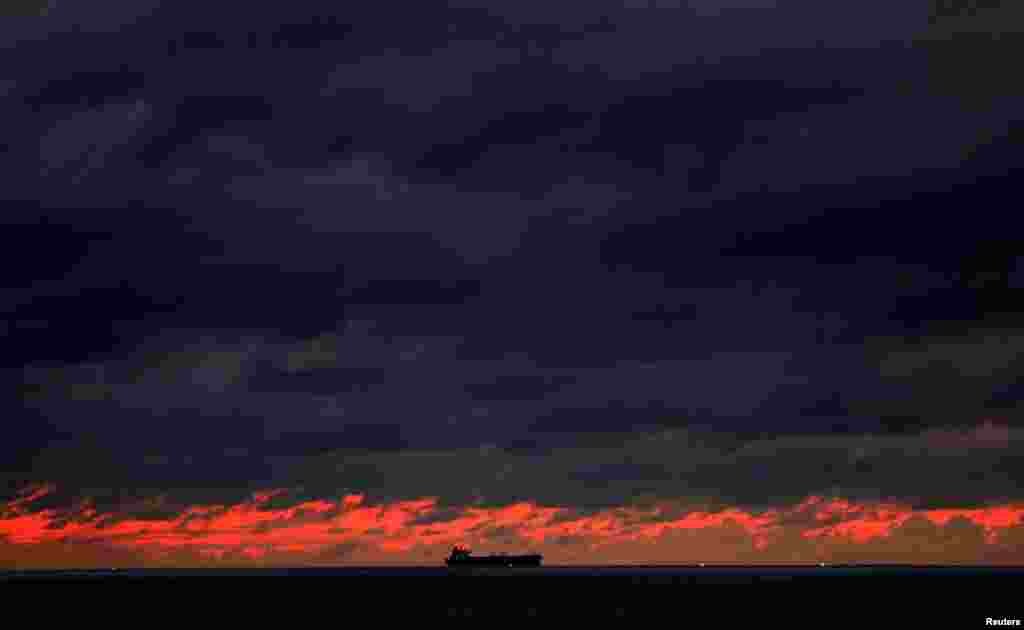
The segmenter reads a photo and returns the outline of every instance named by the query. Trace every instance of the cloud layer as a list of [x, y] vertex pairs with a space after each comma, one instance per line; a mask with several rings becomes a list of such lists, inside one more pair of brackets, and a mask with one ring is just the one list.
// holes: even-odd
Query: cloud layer
[[33, 510], [33, 503], [51, 491], [42, 485], [5, 504], [0, 521], [0, 559], [4, 565], [20, 568], [107, 566], [128, 561], [135, 566], [204, 566], [210, 563], [257, 566], [275, 562], [293, 565], [439, 562], [449, 546], [460, 544], [492, 549], [513, 547], [541, 550], [553, 564], [648, 563], [866, 562], [871, 563], [907, 562], [950, 564], [976, 562], [1009, 563], [1021, 561], [1019, 540], [1024, 506], [1012, 504], [973, 509], [915, 510], [900, 504], [858, 503], [815, 496], [784, 508], [751, 512], [735, 508], [705, 511], [663, 501], [640, 507], [621, 507], [587, 511], [522, 502], [498, 507], [469, 507], [441, 510], [433, 498], [370, 505], [358, 494], [298, 503], [283, 509], [272, 505], [283, 491], [260, 492], [240, 504], [191, 506], [161, 518], [142, 518], [96, 511], [87, 501], [72, 511]]
[[1000, 560], [1017, 526], [996, 516], [1023, 501], [1019, 227], [1015, 205], [1023, 92], [1010, 61], [1020, 57], [1012, 7], [870, 0], [837, 7], [801, 0], [373, 3], [264, 4], [246, 10], [105, 0], [85, 10], [65, 2], [0, 24], [0, 46], [18, 60], [0, 75], [1, 142], [0, 246], [0, 455], [5, 563], [58, 562], [69, 543], [80, 562], [275, 562], [415, 558], [464, 536], [538, 546], [565, 560], [592, 543], [601, 559], [689, 557], [704, 547], [722, 558], [933, 556]]

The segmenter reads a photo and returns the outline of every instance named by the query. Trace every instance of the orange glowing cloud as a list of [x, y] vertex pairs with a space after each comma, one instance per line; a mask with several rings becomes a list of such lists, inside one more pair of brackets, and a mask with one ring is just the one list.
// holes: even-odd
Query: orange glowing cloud
[[[458, 543], [486, 547], [500, 542], [542, 550], [551, 557], [561, 557], [558, 540], [580, 540], [588, 549], [623, 548], [636, 544], [657, 546], [692, 535], [734, 540], [736, 535], [746, 538], [748, 551], [770, 555], [795, 540], [820, 551], [831, 542], [859, 546], [890, 538], [916, 516], [941, 529], [958, 518], [984, 531], [984, 545], [998, 545], [1001, 534], [1021, 527], [1024, 505], [1009, 505], [972, 509], [916, 510], [894, 503], [853, 503], [845, 500], [810, 497], [794, 506], [754, 512], [734, 507], [716, 511], [683, 511], [668, 504], [651, 507], [624, 506], [582, 515], [567, 507], [541, 506], [527, 501], [499, 507], [440, 508], [436, 499], [429, 498], [370, 505], [361, 494], [306, 501], [284, 508], [271, 508], [271, 500], [282, 495], [283, 490], [266, 490], [237, 505], [192, 505], [163, 520], [143, 520], [111, 513], [99, 514], [87, 499], [71, 510], [33, 509], [33, 503], [55, 490], [43, 484], [29, 489], [0, 507], [0, 564], [10, 564], [13, 550], [60, 546], [68, 554], [53, 561], [73, 565], [76, 544], [134, 554], [155, 561], [184, 557], [236, 562], [301, 564], [337, 549], [363, 549], [362, 561], [425, 557], [421, 554]], [[687, 558], [674, 555], [694, 552], [666, 546], [662, 556], [685, 562]]]
[[994, 540], [1000, 531], [1020, 525], [1024, 510], [1023, 506], [1004, 506], [976, 509], [939, 509], [914, 511], [905, 506], [882, 503], [870, 505], [860, 505], [841, 500], [825, 502], [818, 500], [801, 504], [804, 509], [811, 507], [815, 510], [815, 518], [820, 521], [838, 520], [832, 524], [803, 531], [804, 536], [810, 538], [822, 536], [846, 536], [857, 542], [864, 542], [876, 538], [888, 536], [892, 531], [906, 523], [912, 516], [919, 515], [938, 526], [943, 526], [953, 519], [959, 517], [983, 528], [990, 540]]

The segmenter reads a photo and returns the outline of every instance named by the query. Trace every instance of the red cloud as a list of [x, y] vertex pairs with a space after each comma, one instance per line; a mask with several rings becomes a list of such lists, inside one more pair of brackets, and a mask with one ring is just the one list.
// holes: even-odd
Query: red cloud
[[[523, 502], [501, 507], [467, 507], [453, 514], [440, 511], [434, 497], [368, 506], [363, 495], [353, 494], [334, 500], [318, 499], [283, 508], [270, 508], [270, 501], [284, 491], [274, 490], [256, 493], [250, 500], [234, 505], [193, 505], [164, 520], [143, 520], [98, 513], [87, 501], [70, 510], [32, 510], [33, 503], [53, 490], [53, 486], [35, 486], [0, 508], [0, 539], [20, 549], [62, 542], [72, 555], [76, 543], [92, 543], [158, 560], [184, 552], [211, 559], [262, 562], [283, 558], [294, 564], [345, 545], [372, 550], [374, 559], [400, 558], [419, 549], [463, 543], [481, 546], [492, 544], [498, 534], [539, 549], [565, 537], [585, 541], [591, 548], [640, 542], [659, 543], [672, 533], [739, 531], [758, 550], [770, 551], [775, 542], [794, 532], [805, 541], [841, 540], [858, 545], [889, 537], [915, 515], [941, 527], [958, 517], [984, 529], [986, 544], [997, 544], [999, 534], [1021, 525], [1024, 506], [1012, 505], [985, 508], [916, 511], [893, 503], [857, 503], [812, 496], [795, 506], [756, 513], [737, 508], [670, 515], [667, 503], [656, 507], [619, 507], [584, 516], [575, 514], [571, 509]], [[73, 556], [62, 560], [73, 566]], [[9, 562], [0, 554], [0, 564]]]

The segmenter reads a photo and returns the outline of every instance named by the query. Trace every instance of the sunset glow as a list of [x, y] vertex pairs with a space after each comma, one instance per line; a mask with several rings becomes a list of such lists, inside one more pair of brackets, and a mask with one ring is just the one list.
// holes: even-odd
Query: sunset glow
[[[283, 490], [254, 493], [250, 500], [236, 505], [195, 505], [163, 520], [141, 520], [93, 510], [88, 500], [72, 511], [34, 510], [34, 503], [52, 491], [52, 485], [30, 488], [3, 507], [0, 529], [5, 551], [59, 543], [66, 552], [60, 562], [73, 567], [78, 545], [135, 552], [143, 563], [168, 561], [175, 550], [199, 557], [244, 563], [269, 560], [299, 565], [326, 562], [323, 551], [346, 545], [362, 553], [335, 559], [341, 564], [351, 560], [371, 563], [413, 561], [431, 553], [440, 554], [456, 543], [483, 548], [512, 544], [541, 549], [571, 565], [571, 559], [558, 551], [558, 541], [573, 540], [591, 550], [639, 542], [663, 547], [663, 562], [695, 562], [698, 558], [674, 555], [673, 535], [684, 533], [730, 536], [735, 548], [752, 547], [768, 561], [779, 558], [778, 550], [788, 552], [795, 532], [814, 550], [834, 542], [861, 545], [896, 536], [915, 517], [934, 525], [939, 535], [954, 518], [981, 530], [985, 545], [998, 549], [1009, 532], [1020, 530], [1024, 505], [1010, 505], [973, 509], [914, 510], [897, 504], [866, 504], [813, 496], [794, 506], [755, 513], [734, 507], [714, 512], [694, 511], [672, 518], [664, 516], [665, 506], [609, 508], [590, 515], [575, 515], [572, 509], [523, 502], [501, 507], [467, 507], [442, 514], [435, 498], [371, 505], [359, 494], [302, 502], [286, 508], [273, 509], [266, 504]], [[730, 562], [730, 557], [699, 557], [701, 561]], [[10, 560], [0, 557], [0, 563], [10, 564]]]

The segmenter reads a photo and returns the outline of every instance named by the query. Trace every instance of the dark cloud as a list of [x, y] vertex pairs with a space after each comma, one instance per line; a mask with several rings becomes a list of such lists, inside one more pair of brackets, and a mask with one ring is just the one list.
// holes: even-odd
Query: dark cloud
[[967, 108], [983, 109], [1008, 96], [1020, 97], [1022, 93], [1020, 81], [1004, 80], [1009, 70], [1008, 62], [1021, 51], [1021, 10], [1019, 6], [1003, 2], [967, 2], [959, 0], [933, 0], [929, 5], [929, 28], [920, 34], [919, 43], [929, 52], [932, 62], [928, 77], [931, 88], [941, 94], [955, 95]]
[[559, 390], [562, 386], [574, 383], [576, 379], [572, 376], [546, 375], [499, 375], [494, 380], [475, 383], [470, 383], [465, 386], [466, 391], [476, 400], [507, 400], [543, 398], [547, 394]]
[[515, 450], [413, 451], [361, 455], [338, 453], [301, 464], [293, 472], [297, 478], [318, 480], [326, 486], [343, 482], [364, 489], [379, 500], [437, 496], [447, 505], [499, 505], [530, 500], [553, 506], [608, 507], [662, 500], [683, 500], [685, 506], [765, 508], [796, 504], [809, 495], [840, 496], [859, 501], [896, 501], [924, 509], [985, 505], [993, 502], [1017, 500], [1021, 469], [1019, 430], [986, 425], [973, 429], [932, 430], [906, 435], [836, 435], [768, 437], [747, 440], [738, 447], [695, 432], [676, 430], [587, 447], [566, 445], [538, 453], [523, 453]]
[[1015, 385], [1020, 379], [1022, 365], [1014, 348], [1020, 342], [1014, 329], [977, 326], [960, 326], [960, 330], [914, 338], [879, 338], [868, 345], [868, 354], [876, 363], [879, 374], [892, 386], [891, 395], [882, 398], [858, 400], [854, 405], [859, 413], [877, 415], [896, 428], [910, 424], [908, 428], [927, 426], [970, 426], [990, 417], [1017, 427], [1021, 399]]
[[[0, 247], [0, 412], [7, 418], [0, 453], [5, 484], [58, 483], [39, 505], [63, 508], [87, 497], [145, 519], [191, 503], [235, 503], [262, 487], [290, 487], [274, 504], [288, 505], [349, 489], [377, 500], [437, 496], [444, 506], [529, 500], [582, 508], [684, 495], [691, 501], [767, 505], [837, 488], [864, 499], [894, 496], [933, 506], [1013, 498], [1019, 486], [1019, 227], [1012, 211], [1022, 96], [1009, 64], [1020, 41], [1007, 6], [864, 2], [839, 9], [805, 1], [567, 2], [265, 5], [237, 11], [109, 0], [85, 11], [63, 2], [0, 26], [2, 46], [20, 59], [0, 76], [0, 111], [10, 131], [0, 145], [4, 247]], [[983, 421], [1010, 431], [1002, 443]]]
[[438, 523], [444, 523], [453, 521], [461, 517], [466, 512], [461, 508], [443, 508], [420, 516], [410, 521], [410, 525], [428, 525]]

